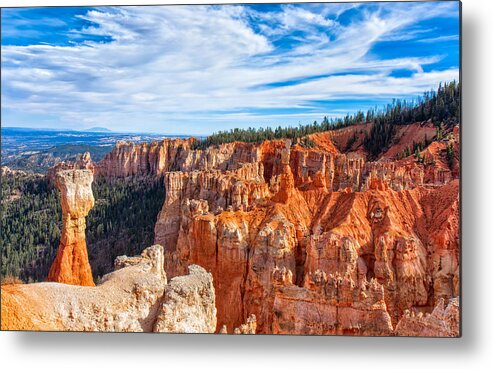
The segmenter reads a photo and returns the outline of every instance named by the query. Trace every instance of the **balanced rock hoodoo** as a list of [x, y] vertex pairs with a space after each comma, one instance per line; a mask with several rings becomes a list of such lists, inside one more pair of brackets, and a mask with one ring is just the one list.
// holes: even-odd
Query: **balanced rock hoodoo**
[[93, 180], [93, 174], [91, 170], [85, 169], [59, 170], [55, 176], [55, 185], [60, 190], [61, 196], [63, 220], [63, 226], [60, 244], [56, 257], [53, 263], [48, 276], [47, 281], [86, 286], [94, 286], [94, 283], [89, 262], [85, 237], [86, 221], [86, 217], [94, 205], [94, 199], [91, 187]]

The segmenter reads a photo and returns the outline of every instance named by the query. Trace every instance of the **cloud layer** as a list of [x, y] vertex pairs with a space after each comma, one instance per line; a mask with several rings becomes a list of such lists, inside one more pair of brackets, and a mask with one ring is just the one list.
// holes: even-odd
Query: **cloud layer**
[[[47, 19], [45, 14], [2, 14], [2, 23], [10, 39], [2, 41], [2, 120], [6, 125], [55, 126], [73, 128], [97, 125], [117, 130], [152, 131], [171, 133], [206, 134], [223, 128], [304, 123], [329, 115], [338, 115], [388, 101], [394, 97], [413, 97], [443, 81], [458, 79], [458, 29], [447, 25], [458, 20], [458, 8], [455, 2], [415, 3], [357, 5], [347, 4], [316, 4], [269, 6], [192, 6], [80, 8], [79, 12], [68, 17], [49, 17], [58, 28], [64, 25], [68, 41], [62, 42], [58, 39], [41, 42], [43, 33], [51, 31], [48, 26], [39, 25], [27, 31], [36, 32], [36, 42], [16, 42], [16, 32], [21, 33], [26, 17]], [[400, 45], [405, 47], [396, 55], [390, 51]], [[448, 26], [437, 29], [441, 21]], [[448, 50], [456, 50], [451, 57]]]

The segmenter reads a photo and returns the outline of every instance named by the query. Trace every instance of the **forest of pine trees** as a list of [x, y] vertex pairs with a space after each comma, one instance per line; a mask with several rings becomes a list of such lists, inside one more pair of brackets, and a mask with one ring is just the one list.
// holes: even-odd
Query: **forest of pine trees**
[[303, 125], [297, 127], [257, 128], [241, 129], [237, 128], [227, 131], [220, 131], [194, 143], [193, 148], [198, 149], [203, 149], [210, 146], [237, 141], [248, 142], [261, 142], [265, 140], [280, 139], [288, 138], [298, 143], [300, 138], [314, 133], [335, 130], [355, 124], [373, 123], [374, 125], [364, 141], [364, 145], [371, 158], [375, 158], [390, 145], [395, 129], [394, 125], [402, 125], [431, 120], [437, 127], [441, 125], [448, 127], [460, 123], [460, 84], [455, 81], [440, 84], [437, 90], [426, 92], [416, 101], [411, 102], [395, 100], [384, 108], [369, 109], [366, 113], [359, 111], [355, 114], [339, 118], [329, 119], [325, 116], [320, 124], [316, 121], [311, 124]]
[[61, 236], [61, 209], [58, 191], [49, 188], [47, 178], [26, 174], [10, 174], [2, 176], [2, 203], [1, 232], [1, 276], [15, 276], [27, 282], [38, 281], [46, 278], [50, 262], [54, 259], [55, 253]]
[[[17, 277], [26, 282], [41, 281], [45, 279], [56, 254], [60, 240], [62, 223], [62, 217], [58, 190], [49, 186], [46, 177], [18, 173], [2, 176], [2, 183], [1, 254], [2, 252], [1, 277]], [[138, 254], [146, 247], [151, 246], [154, 238], [154, 225], [159, 211], [164, 200], [164, 186], [161, 179], [153, 178], [133, 178], [129, 179], [98, 179], [92, 184], [96, 203], [87, 218], [87, 228], [86, 232], [89, 256], [95, 278], [111, 271], [115, 257], [122, 254], [133, 255]]]
[[122, 255], [132, 256], [140, 254], [144, 248], [151, 246], [154, 241], [154, 228], [158, 214], [164, 202], [164, 183], [162, 178], [150, 177], [130, 177], [125, 179], [105, 178], [97, 178], [93, 185], [93, 190], [96, 201], [95, 207], [91, 211], [87, 219], [87, 242], [90, 261], [95, 278], [113, 271], [113, 262], [116, 257]]

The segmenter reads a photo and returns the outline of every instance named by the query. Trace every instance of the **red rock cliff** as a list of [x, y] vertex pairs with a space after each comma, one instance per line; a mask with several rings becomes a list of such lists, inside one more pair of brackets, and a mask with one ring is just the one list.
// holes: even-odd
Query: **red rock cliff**
[[[201, 150], [190, 150], [190, 140], [167, 140], [149, 145], [120, 145], [98, 165], [97, 172], [102, 175], [121, 176], [140, 174], [162, 175], [165, 181], [166, 199], [155, 226], [155, 241], [165, 247], [165, 265], [169, 276], [184, 274], [189, 264], [199, 264], [212, 273], [216, 292], [218, 326], [229, 332], [255, 314], [257, 333], [375, 335], [389, 335], [412, 331], [413, 320], [400, 324], [407, 329], [396, 330], [397, 323], [409, 313], [431, 313], [440, 301], [457, 297], [459, 289], [459, 189], [458, 176], [459, 131], [449, 132], [446, 139], [433, 142], [425, 151], [427, 160], [421, 163], [412, 156], [398, 161], [396, 156], [411, 142], [421, 140], [424, 132], [432, 139], [434, 128], [427, 125], [399, 126], [393, 147], [376, 161], [368, 162], [361, 142], [367, 127], [350, 127], [344, 130], [313, 135], [314, 148], [306, 149], [287, 140], [269, 141], [260, 144], [232, 143]], [[457, 156], [451, 162], [445, 158], [445, 149], [451, 143]], [[356, 134], [356, 140], [348, 146], [348, 138]], [[453, 330], [446, 335], [458, 335], [458, 329]]]

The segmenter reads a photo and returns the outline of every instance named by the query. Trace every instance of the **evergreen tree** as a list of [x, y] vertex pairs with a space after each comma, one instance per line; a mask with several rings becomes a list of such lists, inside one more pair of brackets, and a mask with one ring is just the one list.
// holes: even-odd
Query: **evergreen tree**
[[361, 110], [352, 115], [347, 114], [344, 118], [334, 118], [328, 119], [326, 115], [320, 124], [316, 120], [311, 124], [285, 127], [279, 126], [273, 130], [269, 127], [256, 129], [251, 127], [244, 129], [235, 128], [228, 131], [220, 131], [209, 136], [202, 140], [195, 141], [192, 146], [193, 149], [204, 149], [208, 147], [236, 141], [248, 142], [253, 143], [276, 139], [292, 139], [295, 143], [298, 138], [315, 133], [338, 129], [357, 124], [372, 123], [378, 127], [374, 127], [364, 143], [371, 156], [375, 157], [390, 144], [392, 137], [395, 132], [394, 126], [426, 121], [430, 121], [437, 126], [437, 136], [442, 135], [442, 126], [449, 127], [460, 122], [460, 84], [455, 81], [448, 83], [440, 84], [437, 91], [427, 91], [416, 102], [410, 102], [394, 99], [392, 103], [381, 109], [376, 108], [368, 110], [365, 115]]

